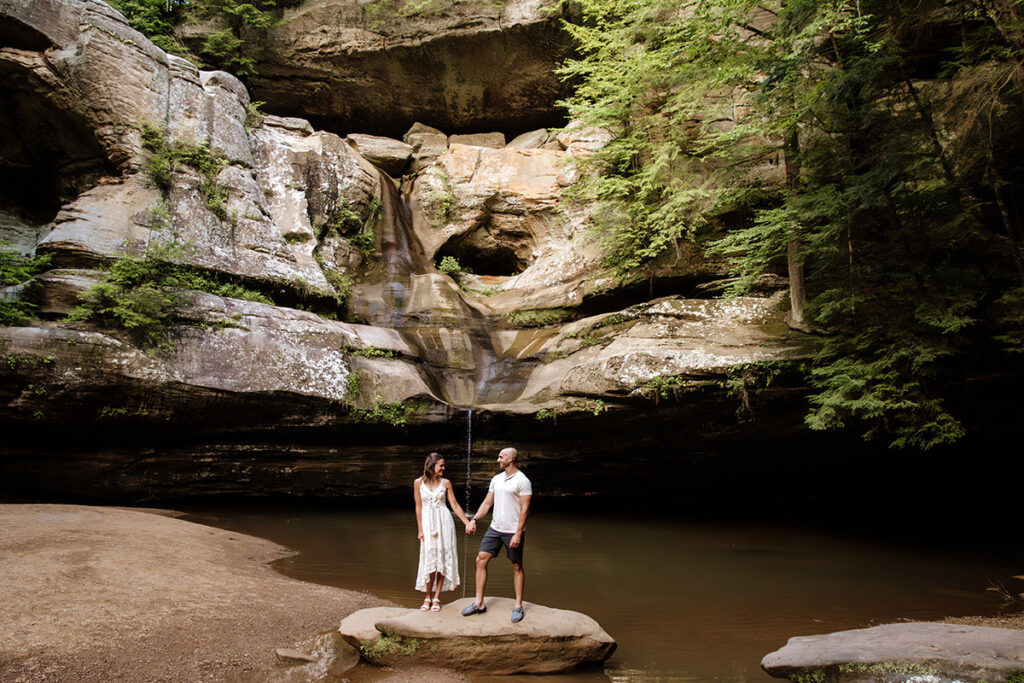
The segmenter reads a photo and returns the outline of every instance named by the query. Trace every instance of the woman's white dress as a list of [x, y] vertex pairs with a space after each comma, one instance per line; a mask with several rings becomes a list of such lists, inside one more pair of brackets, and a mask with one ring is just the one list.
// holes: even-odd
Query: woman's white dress
[[451, 591], [460, 584], [457, 562], [456, 541], [456, 531], [452, 515], [446, 503], [447, 490], [442, 481], [432, 492], [421, 478], [420, 493], [422, 506], [421, 515], [422, 528], [424, 537], [420, 546], [419, 564], [415, 587], [419, 591], [426, 591], [430, 573], [437, 572], [444, 576], [442, 591]]

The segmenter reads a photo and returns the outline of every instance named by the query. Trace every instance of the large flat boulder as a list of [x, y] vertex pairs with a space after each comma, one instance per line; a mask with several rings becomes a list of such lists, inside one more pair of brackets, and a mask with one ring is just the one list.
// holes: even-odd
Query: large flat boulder
[[809, 680], [841, 683], [882, 680], [892, 683], [915, 680], [926, 680], [930, 683], [945, 683], [952, 680], [993, 682], [1015, 680], [1024, 670], [1024, 631], [997, 628], [935, 623], [901, 623], [820, 635], [794, 637], [782, 648], [763, 657], [762, 666], [772, 676], [794, 680]]
[[552, 673], [603, 663], [614, 651], [616, 643], [593, 619], [581, 613], [525, 603], [526, 619], [516, 624], [511, 623], [510, 616], [514, 602], [509, 598], [488, 598], [484, 600], [489, 611], [469, 618], [461, 616], [461, 610], [473, 602], [473, 598], [463, 598], [445, 605], [439, 613], [399, 608], [370, 608], [356, 612], [342, 621], [339, 630], [343, 638], [361, 651], [364, 657], [375, 664], [392, 665], [414, 659], [417, 663], [442, 665], [461, 671], [486, 671], [491, 674]]

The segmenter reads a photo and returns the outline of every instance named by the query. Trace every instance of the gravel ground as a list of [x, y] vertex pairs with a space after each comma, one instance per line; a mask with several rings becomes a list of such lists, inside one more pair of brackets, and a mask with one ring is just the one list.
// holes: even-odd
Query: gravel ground
[[[292, 580], [273, 571], [266, 563], [291, 553], [270, 541], [175, 519], [171, 516], [127, 509], [62, 505], [0, 504], [0, 681], [95, 681], [310, 680], [319, 676], [310, 667], [279, 664], [274, 649], [284, 647], [311, 652], [317, 643], [323, 644], [343, 617], [358, 609], [389, 604], [367, 594]], [[410, 680], [456, 681], [465, 679], [453, 671], [429, 669], [391, 671], [361, 665], [345, 676], [353, 681]]]

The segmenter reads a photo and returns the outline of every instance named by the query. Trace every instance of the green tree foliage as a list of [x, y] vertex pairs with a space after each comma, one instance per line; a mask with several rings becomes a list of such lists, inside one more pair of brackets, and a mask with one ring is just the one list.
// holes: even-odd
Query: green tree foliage
[[[604, 201], [599, 223], [611, 264], [627, 272], [662, 254], [674, 241], [716, 231], [715, 251], [732, 259], [738, 276], [733, 293], [742, 293], [764, 272], [783, 272], [788, 252], [805, 268], [809, 315], [824, 340], [808, 377], [814, 391], [807, 423], [813, 429], [853, 427], [895, 445], [927, 448], [958, 439], [964, 430], [944, 401], [953, 386], [994, 351], [994, 338], [1010, 350], [1020, 350], [1024, 323], [1021, 289], [1024, 273], [1020, 219], [1014, 200], [1024, 179], [1021, 104], [1024, 53], [1018, 5], [930, 0], [908, 6], [888, 0], [798, 0], [773, 11], [746, 0], [699, 2], [684, 7], [668, 0], [583, 0], [582, 22], [570, 26], [584, 53], [561, 70], [578, 88], [567, 104], [574, 118], [609, 129], [617, 138], [591, 160], [589, 180], [578, 191]], [[771, 157], [784, 154], [783, 170], [767, 182], [759, 178]], [[740, 227], [722, 233], [726, 214]]]
[[[255, 67], [259, 41], [278, 20], [277, 4], [272, 0], [254, 0], [250, 2], [230, 0], [111, 0], [111, 5], [125, 16], [131, 26], [145, 35], [163, 50], [191, 58], [202, 65], [226, 70], [241, 78], [256, 76]], [[222, 28], [206, 35], [197, 55], [190, 54], [175, 35], [175, 29], [184, 24], [211, 21]]]
[[28, 256], [21, 253], [8, 242], [0, 240], [0, 326], [16, 326], [27, 322], [37, 307], [27, 297], [35, 281], [35, 277], [50, 264], [51, 258], [49, 254], [38, 256]]
[[206, 37], [201, 53], [209, 59], [212, 64], [241, 77], [256, 76], [254, 38], [263, 35], [275, 22], [273, 11], [275, 7], [273, 0], [256, 0], [252, 3], [235, 0], [203, 0], [199, 11], [208, 16], [218, 18], [227, 24], [225, 28]]
[[182, 20], [186, 3], [178, 0], [110, 0], [109, 4], [123, 14], [131, 26], [148, 37], [156, 46], [167, 52], [180, 55], [186, 52], [183, 46], [173, 35], [174, 26]]

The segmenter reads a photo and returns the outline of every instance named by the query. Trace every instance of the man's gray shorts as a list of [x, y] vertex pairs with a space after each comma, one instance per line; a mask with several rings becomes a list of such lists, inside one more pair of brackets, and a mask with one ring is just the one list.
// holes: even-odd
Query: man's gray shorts
[[519, 546], [512, 549], [509, 544], [514, 534], [506, 534], [495, 531], [493, 528], [489, 527], [481, 541], [480, 552], [486, 553], [496, 556], [500, 553], [502, 547], [506, 548], [506, 555], [511, 562], [522, 563], [523, 559], [523, 550], [525, 543], [525, 531], [521, 534]]

